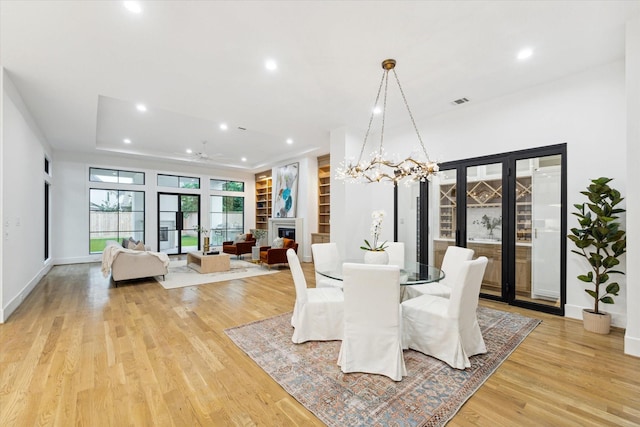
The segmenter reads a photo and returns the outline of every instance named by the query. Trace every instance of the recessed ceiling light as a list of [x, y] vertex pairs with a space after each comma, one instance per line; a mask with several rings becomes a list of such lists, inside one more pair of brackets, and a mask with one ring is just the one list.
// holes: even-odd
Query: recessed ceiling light
[[123, 141], [124, 143], [129, 144], [132, 142], [129, 138], [125, 138]]
[[139, 2], [135, 1], [124, 1], [123, 4], [126, 9], [130, 12], [132, 13], [139, 14], [142, 12], [142, 8]]
[[265, 61], [265, 66], [267, 70], [273, 71], [277, 69], [277, 64], [275, 60], [269, 59]]
[[289, 138], [286, 140], [287, 145], [288, 144], [293, 144], [293, 139]]
[[147, 107], [143, 104], [137, 104], [136, 107], [137, 110], [141, 112], [145, 112], [147, 111]]
[[373, 109], [373, 113], [376, 114], [380, 114], [382, 111], [380, 107], [378, 106], [377, 106]]
[[219, 126], [221, 130], [226, 130], [228, 129], [228, 125], [225, 123], [221, 123], [220, 126]]
[[191, 154], [192, 154], [192, 149], [186, 149], [186, 153]]
[[517, 59], [522, 60], [527, 59], [532, 56], [533, 52], [534, 51], [530, 48], [527, 48], [520, 50], [517, 55]]
[[242, 157], [241, 160], [242, 162], [246, 162], [247, 160], [247, 158], [246, 157]]

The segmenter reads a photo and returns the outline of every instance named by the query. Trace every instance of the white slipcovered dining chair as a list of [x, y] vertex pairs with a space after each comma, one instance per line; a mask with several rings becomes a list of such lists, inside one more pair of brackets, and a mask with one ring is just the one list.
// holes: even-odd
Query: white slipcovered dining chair
[[334, 268], [340, 268], [341, 263], [340, 260], [337, 244], [333, 242], [328, 243], [316, 243], [311, 245], [312, 252], [315, 271], [316, 288], [331, 287], [343, 288], [343, 281], [326, 277], [318, 273], [319, 270], [328, 270]]
[[396, 381], [407, 375], [402, 348], [401, 319], [399, 300], [399, 267], [389, 265], [373, 265], [347, 263], [343, 264], [344, 289], [344, 334], [337, 362], [343, 373], [362, 372], [384, 375]]
[[405, 246], [403, 242], [388, 242], [385, 251], [387, 252], [389, 259], [388, 265], [397, 265], [401, 269], [405, 269]]
[[469, 357], [487, 352], [477, 319], [476, 313], [480, 288], [488, 260], [484, 255], [475, 260], [465, 261], [461, 271], [457, 276], [452, 286], [452, 292], [449, 299], [431, 295], [424, 295], [402, 302], [403, 330], [403, 347], [413, 349], [434, 357], [443, 361], [457, 369], [464, 369], [471, 366]]
[[291, 321], [294, 331], [292, 338], [293, 343], [300, 343], [308, 341], [325, 341], [342, 339], [344, 328], [343, 322], [344, 302], [344, 296], [341, 289], [335, 288], [307, 288], [306, 280], [296, 252], [292, 248], [286, 251], [287, 259], [294, 282], [296, 293], [296, 300]]
[[402, 300], [404, 301], [426, 294], [449, 298], [451, 294], [451, 285], [456, 282], [456, 277], [462, 269], [464, 262], [471, 260], [475, 250], [456, 246], [449, 246], [445, 252], [440, 269], [445, 272], [445, 277], [441, 281], [420, 285], [412, 285], [403, 287]]

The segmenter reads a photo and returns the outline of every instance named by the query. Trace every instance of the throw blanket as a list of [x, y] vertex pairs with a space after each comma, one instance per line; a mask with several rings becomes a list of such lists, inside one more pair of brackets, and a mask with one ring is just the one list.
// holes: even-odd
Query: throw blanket
[[109, 245], [103, 250], [102, 261], [102, 265], [101, 269], [104, 277], [108, 277], [112, 264], [115, 259], [119, 253], [123, 252], [124, 253], [137, 254], [135, 255], [146, 254], [155, 256], [161, 261], [162, 261], [165, 267], [169, 267], [170, 260], [167, 254], [158, 252], [144, 251], [139, 251], [130, 249], [126, 249], [119, 245]]

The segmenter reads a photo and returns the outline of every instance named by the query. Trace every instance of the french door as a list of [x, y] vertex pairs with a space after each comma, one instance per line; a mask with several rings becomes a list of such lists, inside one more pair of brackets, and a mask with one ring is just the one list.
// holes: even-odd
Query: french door
[[440, 171], [424, 192], [427, 200], [423, 205], [420, 223], [429, 224], [429, 234], [418, 252], [425, 254], [422, 261], [440, 266], [447, 247], [453, 245], [474, 249], [474, 258], [485, 255], [489, 260], [481, 288], [481, 297], [504, 301], [510, 304], [564, 315], [565, 291], [566, 229], [566, 144], [552, 146], [442, 164]]
[[159, 251], [169, 254], [182, 254], [199, 249], [199, 242], [198, 233], [195, 228], [200, 224], [200, 196], [191, 194], [165, 193], [158, 193], [158, 233]]

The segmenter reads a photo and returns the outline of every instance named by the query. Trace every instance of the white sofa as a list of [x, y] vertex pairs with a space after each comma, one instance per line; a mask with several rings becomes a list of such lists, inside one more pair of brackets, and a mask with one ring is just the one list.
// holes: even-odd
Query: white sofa
[[118, 281], [157, 276], [165, 276], [168, 272], [169, 258], [167, 254], [158, 252], [125, 249], [121, 244], [115, 241], [108, 241], [103, 253], [102, 262], [102, 271], [104, 276], [107, 277], [110, 270], [112, 279], [118, 285]]

